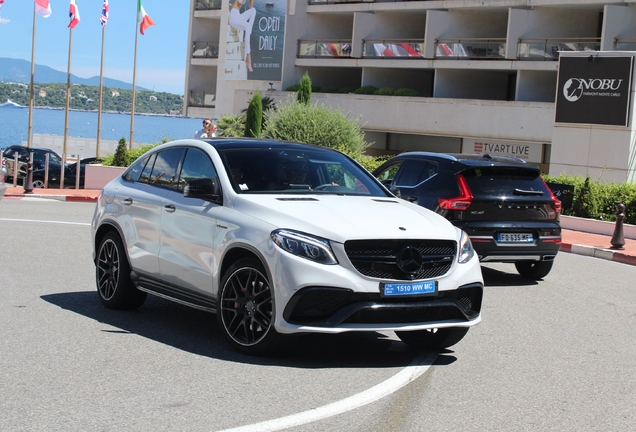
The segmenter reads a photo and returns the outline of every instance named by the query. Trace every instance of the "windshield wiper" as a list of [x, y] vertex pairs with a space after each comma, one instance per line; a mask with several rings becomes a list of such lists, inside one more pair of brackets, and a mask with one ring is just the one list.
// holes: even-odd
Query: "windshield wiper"
[[516, 188], [514, 191], [514, 195], [534, 196], [541, 196], [545, 193], [542, 191], [528, 190], [524, 190]]

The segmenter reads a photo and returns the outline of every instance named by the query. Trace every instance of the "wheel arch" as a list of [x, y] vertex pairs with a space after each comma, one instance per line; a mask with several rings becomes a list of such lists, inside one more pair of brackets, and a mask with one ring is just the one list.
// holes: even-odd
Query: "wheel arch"
[[220, 292], [220, 283], [228, 269], [232, 264], [243, 258], [255, 258], [261, 263], [271, 284], [272, 284], [272, 275], [266, 261], [258, 249], [246, 244], [238, 244], [226, 252], [223, 257], [219, 271], [219, 284], [218, 289]]
[[95, 233], [94, 240], [94, 249], [93, 254], [95, 264], [97, 260], [98, 249], [105, 235], [110, 232], [116, 232], [122, 241], [124, 245], [124, 249], [126, 253], [126, 257], [129, 263], [131, 263], [130, 257], [128, 255], [128, 249], [126, 246], [125, 236], [124, 236], [122, 231], [118, 224], [110, 221], [104, 221], [97, 229]]

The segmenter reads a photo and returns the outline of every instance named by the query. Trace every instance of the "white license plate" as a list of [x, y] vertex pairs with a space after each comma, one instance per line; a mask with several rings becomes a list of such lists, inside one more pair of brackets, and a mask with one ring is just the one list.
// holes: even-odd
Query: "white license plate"
[[533, 242], [533, 234], [509, 233], [500, 233], [498, 236], [498, 242], [503, 243], [526, 243]]

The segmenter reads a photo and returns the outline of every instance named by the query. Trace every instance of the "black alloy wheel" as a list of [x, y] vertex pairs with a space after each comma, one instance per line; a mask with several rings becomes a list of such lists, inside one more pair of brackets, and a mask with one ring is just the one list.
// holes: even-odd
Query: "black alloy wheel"
[[268, 353], [276, 346], [280, 336], [274, 328], [274, 308], [273, 293], [263, 267], [259, 260], [252, 258], [244, 258], [233, 264], [226, 272], [223, 278], [219, 295], [218, 319], [220, 327], [234, 349], [245, 354], [254, 355], [260, 355]]
[[128, 262], [123, 244], [118, 234], [111, 231], [105, 235], [100, 244], [98, 249], [96, 267], [96, 278], [97, 290], [100, 300], [107, 308], [116, 309], [137, 309], [143, 304], [148, 294], [139, 290], [134, 285], [130, 277], [130, 266]]
[[410, 331], [401, 331], [395, 333], [403, 342], [416, 349], [439, 350], [444, 349], [456, 344], [467, 334], [469, 327], [452, 327], [450, 328], [437, 328], [428, 330]]
[[538, 280], [542, 279], [549, 274], [552, 268], [554, 261], [519, 261], [515, 262], [515, 266], [519, 274], [523, 277], [534, 280]]

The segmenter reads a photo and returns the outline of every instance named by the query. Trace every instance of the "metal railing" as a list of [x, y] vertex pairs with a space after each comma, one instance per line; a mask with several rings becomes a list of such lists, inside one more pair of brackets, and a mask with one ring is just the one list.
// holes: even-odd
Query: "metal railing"
[[485, 59], [489, 60], [494, 59], [505, 59], [506, 38], [463, 38], [461, 39], [436, 39], [435, 44], [435, 59]]
[[322, 40], [298, 40], [297, 49], [297, 58], [322, 58], [326, 57], [339, 58], [351, 58], [351, 40], [346, 40], [324, 39]]
[[614, 39], [614, 45], [613, 49], [616, 51], [636, 51], [636, 37], [618, 37]]
[[197, 0], [194, 7], [195, 11], [208, 10], [217, 10], [221, 9], [222, 5], [222, 0]]
[[218, 42], [193, 42], [192, 47], [192, 58], [218, 58], [219, 50], [219, 46]]
[[517, 56], [519, 60], [558, 61], [560, 51], [600, 51], [601, 38], [560, 38], [546, 39], [524, 38], [519, 40]]
[[189, 106], [194, 107], [199, 107], [214, 108], [216, 99], [215, 94], [210, 92], [202, 91], [191, 91], [189, 97]]
[[363, 40], [363, 57], [366, 58], [390, 58], [389, 59], [397, 57], [406, 58], [423, 58], [424, 48], [424, 40], [420, 39], [416, 40], [408, 39], [386, 39], [382, 40]]

